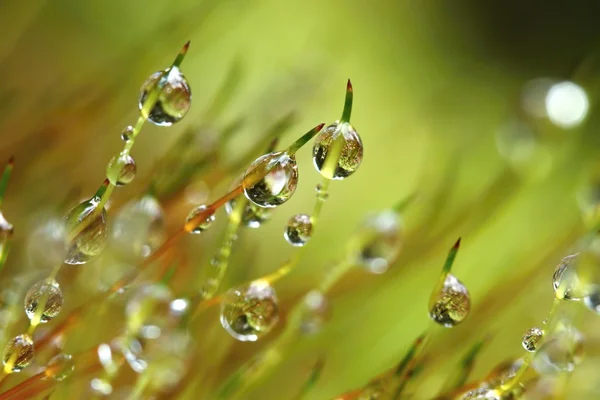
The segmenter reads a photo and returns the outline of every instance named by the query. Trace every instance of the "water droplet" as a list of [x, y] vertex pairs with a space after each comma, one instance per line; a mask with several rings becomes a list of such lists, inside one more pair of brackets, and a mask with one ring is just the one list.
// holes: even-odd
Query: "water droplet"
[[[214, 213], [207, 218], [203, 221], [198, 224], [196, 228], [190, 231], [190, 233], [195, 234], [199, 234], [206, 230], [211, 226], [215, 219]], [[188, 223], [195, 217], [200, 214], [207, 209], [207, 205], [200, 205], [193, 209], [188, 215], [186, 219], [186, 223]]]
[[584, 297], [583, 301], [586, 307], [595, 313], [600, 314], [600, 285], [593, 285], [588, 288], [588, 292]]
[[442, 289], [437, 295], [433, 303], [430, 307], [429, 314], [432, 320], [446, 327], [452, 327], [457, 325], [463, 321], [468, 315], [470, 310], [470, 296], [468, 291], [464, 284], [457, 279], [454, 275], [448, 274], [445, 279]]
[[570, 81], [564, 81], [552, 85], [548, 91], [545, 99], [546, 111], [548, 117], [552, 123], [559, 127], [567, 129], [576, 127], [582, 123], [586, 117], [589, 109], [589, 100], [587, 94], [584, 89], [575, 83]]
[[99, 378], [95, 378], [90, 381], [90, 387], [93, 393], [98, 396], [109, 396], [113, 392], [113, 388], [111, 384], [107, 380]]
[[62, 381], [68, 377], [74, 370], [75, 366], [74, 361], [72, 355], [68, 354], [58, 354], [50, 360], [44, 372], [47, 377], [50, 377], [56, 381]]
[[160, 284], [145, 284], [137, 289], [127, 304], [125, 312], [127, 320], [127, 329], [132, 334], [151, 339], [159, 336], [164, 332], [173, 327], [178, 322], [177, 313], [172, 312], [171, 303], [175, 298], [165, 285]]
[[43, 305], [43, 310], [37, 318], [40, 318], [39, 323], [45, 323], [59, 314], [63, 305], [63, 295], [59, 285], [54, 279], [46, 279], [36, 283], [30, 288], [26, 294], [24, 303], [25, 311], [29, 319], [33, 322], [36, 316], [36, 313], [40, 312], [39, 307]]
[[317, 184], [316, 187], [317, 198], [322, 201], [325, 201], [329, 199], [329, 195], [325, 189], [321, 184]]
[[548, 339], [544, 341], [535, 354], [533, 361], [533, 366], [538, 373], [543, 374], [549, 374], [559, 372], [571, 372], [581, 362], [584, 352], [584, 348], [583, 344], [584, 340], [583, 335], [572, 326], [566, 326], [558, 329]]
[[300, 247], [304, 246], [310, 239], [312, 234], [312, 224], [310, 216], [303, 214], [298, 214], [290, 218], [286, 226], [284, 233], [284, 237], [288, 243], [293, 246]]
[[304, 308], [300, 328], [302, 333], [311, 335], [319, 332], [329, 317], [330, 309], [328, 301], [324, 294], [317, 290], [309, 291], [304, 298], [303, 304]]
[[174, 66], [164, 71], [159, 71], [151, 75], [142, 86], [139, 102], [139, 109], [143, 112], [143, 105], [149, 93], [155, 88], [157, 84], [163, 84], [155, 104], [147, 117], [149, 121], [158, 126], [169, 126], [179, 121], [186, 115], [190, 108], [191, 104], [191, 90], [187, 80], [178, 67]]
[[112, 185], [123, 186], [133, 181], [137, 171], [137, 167], [134, 159], [126, 150], [111, 159], [107, 166], [106, 175]]
[[270, 331], [276, 324], [278, 320], [279, 311], [277, 298], [274, 290], [267, 281], [261, 280], [253, 282], [246, 286], [229, 290], [223, 297], [221, 303], [221, 311], [220, 320], [222, 325], [229, 334], [236, 339], [242, 341], [256, 341]]
[[[138, 373], [144, 372], [148, 367], [147, 361], [142, 358], [143, 347], [141, 342], [135, 338], [130, 336], [119, 336], [112, 341], [110, 346], [114, 351], [122, 354], [125, 360], [132, 370]], [[112, 364], [112, 359], [111, 363], [107, 363], [111, 369], [118, 368], [116, 365]], [[148, 339], [156, 339], [152, 337]]]
[[459, 400], [500, 400], [501, 398], [500, 393], [493, 389], [482, 388], [478, 388], [470, 391], [464, 394]]
[[134, 128], [131, 126], [126, 126], [128, 127], [124, 128], [121, 134], [121, 138], [124, 142], [128, 142], [130, 141], [132, 137], [134, 132]]
[[361, 163], [363, 156], [363, 145], [360, 137], [354, 128], [350, 123], [337, 121], [324, 129], [316, 136], [313, 149], [313, 162], [316, 168], [321, 174], [327, 155], [336, 139], [342, 135], [343, 139], [343, 145], [336, 168], [333, 175], [333, 179], [340, 180], [349, 176], [357, 170]]
[[354, 239], [351, 243], [351, 253], [356, 263], [373, 273], [384, 273], [388, 268], [396, 259], [400, 251], [402, 243], [401, 226], [400, 218], [397, 213], [391, 210], [386, 210], [381, 212], [368, 215], [359, 227]]
[[261, 207], [271, 208], [280, 205], [289, 200], [296, 190], [298, 179], [298, 172], [296, 160], [294, 155], [290, 155], [284, 152], [274, 152], [262, 156], [253, 162], [246, 172], [242, 181], [245, 196], [252, 202]]
[[535, 352], [543, 337], [544, 331], [541, 329], [534, 327], [526, 331], [522, 339], [522, 345], [525, 350], [529, 352]]
[[68, 245], [67, 253], [65, 259], [65, 263], [70, 264], [85, 264], [103, 251], [106, 245], [108, 236], [108, 230], [106, 220], [106, 210], [104, 209], [97, 213], [99, 199], [94, 198], [85, 201], [70, 210], [64, 220], [67, 231], [74, 231], [80, 229], [81, 224], [87, 224], [84, 229], [79, 232]]
[[579, 254], [575, 254], [564, 257], [558, 264], [553, 275], [553, 287], [557, 298], [572, 301], [579, 301], [585, 295], [584, 290], [578, 276], [577, 269]]
[[15, 372], [19, 372], [28, 366], [31, 362], [34, 356], [34, 347], [32, 338], [26, 334], [22, 334], [15, 337], [8, 342], [4, 350], [3, 359], [4, 370], [7, 374]]
[[[271, 215], [271, 210], [267, 208], [260, 207], [253, 203], [248, 201], [243, 210], [242, 215], [242, 224], [247, 227], [252, 228], [256, 228], [260, 227], [263, 223], [270, 219]], [[225, 207], [227, 214], [231, 214], [231, 212], [235, 209], [236, 201], [235, 199], [226, 203]]]
[[14, 232], [14, 228], [13, 225], [8, 222], [3, 215], [1, 211], [0, 212], [0, 246], [1, 246], [7, 242], [12, 236]]

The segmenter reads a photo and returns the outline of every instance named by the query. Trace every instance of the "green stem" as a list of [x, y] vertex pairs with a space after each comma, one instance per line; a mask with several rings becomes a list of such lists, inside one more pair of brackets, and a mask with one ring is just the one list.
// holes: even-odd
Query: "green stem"
[[318, 125], [306, 133], [292, 144], [286, 151], [288, 154], [292, 155], [294, 154], [309, 141], [317, 134], [321, 131], [325, 124], [323, 123]]
[[11, 157], [8, 162], [5, 168], [1, 178], [0, 181], [0, 205], [1, 207], [2, 203], [8, 184], [12, 171], [14, 167], [14, 157]]
[[341, 117], [340, 122], [344, 122], [349, 123], [351, 115], [353, 102], [353, 88], [350, 79], [349, 79], [347, 83], [346, 93], [343, 112]]

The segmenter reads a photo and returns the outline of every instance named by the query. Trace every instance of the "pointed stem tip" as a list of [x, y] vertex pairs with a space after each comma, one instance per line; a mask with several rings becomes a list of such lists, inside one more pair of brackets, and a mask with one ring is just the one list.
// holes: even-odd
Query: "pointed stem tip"
[[459, 237], [451, 249], [455, 251], [459, 249], [461, 241], [461, 237]]
[[172, 66], [177, 67], [179, 67], [182, 62], [184, 59], [188, 51], [189, 47], [191, 41], [189, 39], [182, 48], [174, 61]]
[[7, 164], [8, 166], [13, 167], [15, 162], [15, 158], [14, 155], [10, 157]]
[[459, 237], [455, 244], [453, 246], [450, 250], [447, 256], [446, 261], [443, 267], [442, 273], [442, 277], [443, 277], [450, 272], [461, 243], [461, 238]]
[[295, 154], [299, 149], [303, 146], [317, 134], [320, 132], [325, 125], [323, 122], [306, 133], [292, 144], [286, 151], [291, 155]]
[[345, 100], [343, 112], [340, 122], [350, 122], [351, 112], [352, 112], [353, 96], [353, 88], [350, 79], [348, 79], [346, 91], [346, 95]]

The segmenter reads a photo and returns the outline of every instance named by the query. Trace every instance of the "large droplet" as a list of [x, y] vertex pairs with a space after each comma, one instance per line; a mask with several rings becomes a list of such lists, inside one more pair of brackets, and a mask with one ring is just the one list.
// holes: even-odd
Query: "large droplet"
[[246, 172], [242, 181], [245, 196], [252, 202], [258, 206], [268, 208], [275, 207], [289, 200], [296, 190], [298, 179], [298, 171], [295, 156], [284, 152], [274, 152], [262, 156], [253, 162]]
[[95, 197], [83, 202], [70, 210], [64, 220], [67, 232], [78, 232], [68, 245], [65, 259], [65, 263], [70, 264], [85, 264], [103, 251], [106, 245], [108, 236], [108, 230], [106, 220], [106, 209], [98, 210], [99, 203], [99, 199]]
[[72, 355], [68, 354], [63, 354], [61, 353], [52, 358], [49, 362], [44, 372], [46, 376], [51, 378], [59, 382], [67, 378], [74, 370], [75, 366], [74, 361]]
[[533, 367], [541, 374], [573, 371], [577, 365], [581, 362], [584, 352], [584, 339], [582, 334], [572, 326], [563, 326], [556, 330], [538, 349], [533, 360]]
[[[194, 229], [189, 232], [195, 234], [199, 234], [205, 231], [211, 226], [215, 219], [214, 212], [204, 220], [200, 222]], [[186, 223], [188, 223], [195, 217], [203, 212], [207, 209], [207, 205], [201, 205], [194, 208], [188, 215], [186, 219]]]
[[284, 233], [284, 237], [288, 243], [293, 246], [300, 247], [304, 246], [310, 239], [312, 234], [312, 224], [311, 217], [305, 214], [298, 214], [290, 218], [286, 226]]
[[[271, 215], [271, 210], [267, 208], [260, 207], [253, 203], [248, 201], [243, 210], [242, 215], [242, 224], [247, 227], [252, 228], [256, 228], [260, 227], [263, 223], [270, 219]], [[234, 199], [225, 204], [225, 208], [228, 215], [236, 208], [235, 207], [237, 201]]]
[[365, 268], [371, 272], [379, 274], [385, 272], [398, 256], [402, 245], [401, 222], [399, 215], [395, 212], [391, 210], [386, 210], [381, 212], [368, 215], [359, 227], [351, 244], [350, 252], [353, 256], [353, 262]]
[[134, 335], [142, 337], [146, 339], [155, 339], [168, 330], [175, 326], [179, 319], [177, 314], [172, 311], [171, 304], [174, 298], [170, 290], [163, 284], [158, 283], [156, 284], [145, 284], [137, 289], [127, 304], [126, 308], [127, 326], [129, 332]]
[[[323, 168], [327, 155], [338, 137], [342, 137], [343, 142], [337, 165], [333, 175], [333, 179], [340, 180], [349, 176], [355, 172], [360, 165], [363, 158], [363, 145], [360, 137], [354, 128], [350, 123], [337, 121], [320, 132], [315, 139], [313, 150], [313, 162], [318, 172], [323, 173]], [[323, 175], [330, 180], [332, 177]]]
[[19, 372], [28, 366], [31, 362], [34, 356], [34, 347], [32, 338], [26, 334], [22, 334], [15, 337], [9, 341], [4, 349], [3, 358], [4, 372], [8, 374], [15, 372]]
[[574, 254], [564, 257], [558, 264], [553, 275], [553, 287], [557, 298], [572, 301], [579, 301], [585, 294], [585, 289], [578, 275], [577, 265], [579, 261], [579, 254]]
[[537, 349], [543, 337], [544, 331], [539, 328], [535, 327], [527, 330], [524, 335], [522, 339], [522, 345], [525, 350], [529, 352], [535, 352]]
[[466, 393], [460, 397], [460, 400], [500, 400], [501, 398], [500, 393], [493, 389], [481, 388], [477, 388], [479, 389], [474, 389]]
[[442, 289], [437, 295], [433, 303], [430, 308], [429, 314], [432, 320], [446, 327], [452, 327], [457, 325], [461, 322], [468, 316], [470, 309], [470, 295], [465, 285], [461, 282], [452, 274], [448, 274], [445, 279]]
[[303, 303], [303, 310], [300, 328], [301, 332], [308, 335], [316, 334], [320, 331], [330, 315], [330, 309], [328, 301], [324, 294], [317, 290], [312, 290], [305, 295]]
[[169, 126], [181, 120], [188, 112], [191, 106], [191, 89], [187, 80], [178, 67], [174, 66], [164, 71], [159, 71], [151, 75], [142, 86], [139, 102], [139, 109], [143, 112], [144, 103], [150, 92], [155, 89], [157, 85], [161, 86], [156, 102], [148, 115], [143, 115], [152, 123], [159, 126]]
[[135, 177], [137, 171], [137, 167], [135, 161], [128, 151], [123, 151], [110, 160], [107, 166], [106, 175], [110, 182], [112, 184], [116, 186], [123, 186], [131, 182]]
[[223, 297], [221, 303], [221, 311], [220, 320], [222, 325], [229, 334], [236, 339], [242, 341], [256, 341], [270, 331], [277, 324], [279, 312], [277, 298], [274, 290], [267, 281], [261, 280], [253, 282], [246, 286], [229, 290]]
[[[63, 295], [59, 285], [54, 279], [45, 279], [36, 283], [30, 288], [26, 294], [24, 303], [25, 311], [29, 319], [33, 322], [38, 322], [34, 319], [39, 318], [39, 323], [45, 323], [59, 314], [63, 305]], [[43, 306], [43, 310], [39, 309]]]

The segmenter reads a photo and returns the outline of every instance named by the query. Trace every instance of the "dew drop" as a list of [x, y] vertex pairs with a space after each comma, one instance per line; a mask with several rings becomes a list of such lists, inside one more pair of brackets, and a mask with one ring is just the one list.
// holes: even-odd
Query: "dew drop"
[[524, 335], [522, 339], [522, 345], [525, 350], [529, 352], [535, 352], [537, 349], [543, 337], [544, 331], [536, 327], [527, 330]]
[[231, 336], [240, 341], [255, 341], [267, 334], [276, 324], [278, 320], [279, 311], [277, 298], [274, 290], [267, 281], [261, 280], [257, 280], [245, 286], [232, 289], [225, 293], [222, 299], [220, 320], [223, 327]]
[[63, 295], [59, 285], [54, 279], [45, 279], [34, 284], [27, 292], [25, 297], [24, 306], [27, 316], [33, 323], [36, 318], [36, 313], [40, 312], [39, 307], [43, 305], [43, 310], [38, 317], [40, 323], [45, 323], [58, 315], [62, 309], [63, 303]]
[[44, 372], [46, 376], [51, 378], [58, 382], [62, 381], [68, 377], [74, 370], [75, 366], [74, 361], [72, 355], [68, 354], [58, 354], [50, 360]]
[[105, 379], [99, 378], [95, 378], [90, 381], [90, 387], [93, 393], [98, 396], [109, 396], [113, 392], [113, 388], [111, 384]]
[[532, 365], [539, 374], [550, 374], [558, 372], [570, 372], [574, 370], [577, 365], [581, 363], [584, 353], [584, 340], [583, 335], [572, 326], [567, 326], [557, 330], [548, 339], [544, 341], [535, 354]]
[[253, 162], [246, 172], [242, 180], [242, 184], [245, 196], [253, 203], [260, 207], [271, 208], [280, 205], [289, 200], [296, 190], [298, 179], [298, 170], [296, 160], [294, 155], [290, 155], [284, 152], [274, 152], [262, 156]]
[[589, 309], [597, 314], [600, 314], [600, 286], [596, 285], [591, 285], [593, 286], [589, 287], [587, 293], [583, 299], [584, 305]]
[[85, 201], [70, 210], [64, 220], [67, 231], [78, 231], [83, 224], [86, 227], [78, 233], [68, 245], [65, 259], [65, 263], [70, 264], [85, 264], [103, 251], [106, 245], [108, 236], [108, 230], [106, 220], [106, 210], [103, 208], [99, 213], [97, 210], [99, 203], [98, 197]]
[[26, 334], [22, 334], [15, 337], [8, 342], [4, 350], [3, 357], [4, 372], [8, 374], [15, 372], [19, 372], [28, 366], [31, 362], [34, 356], [34, 347], [32, 338]]
[[[199, 234], [203, 232], [209, 228], [215, 220], [215, 216], [214, 213], [207, 218], [199, 224], [194, 229], [189, 232], [195, 234]], [[207, 205], [200, 205], [193, 209], [188, 215], [186, 219], [186, 223], [188, 223], [195, 217], [200, 214], [207, 209]]]
[[158, 283], [156, 284], [145, 284], [137, 289], [127, 304], [125, 311], [127, 320], [127, 328], [130, 333], [147, 339], [154, 339], [173, 327], [179, 320], [177, 313], [172, 310], [171, 304], [174, 298], [170, 290], [163, 284]]
[[325, 189], [321, 184], [317, 184], [316, 187], [317, 198], [322, 201], [325, 201], [329, 199], [329, 195]]
[[464, 284], [453, 275], [449, 273], [446, 277], [442, 288], [435, 298], [433, 303], [430, 307], [429, 314], [432, 320], [446, 327], [452, 327], [457, 325], [463, 321], [468, 315], [470, 310], [470, 296], [468, 291]]
[[478, 388], [470, 391], [464, 394], [459, 400], [500, 400], [501, 398], [500, 393], [493, 389], [482, 388]]
[[131, 126], [126, 126], [128, 127], [124, 128], [121, 134], [121, 138], [125, 143], [129, 142], [132, 138], [134, 132], [134, 128]]
[[553, 275], [553, 287], [557, 298], [572, 301], [579, 301], [585, 294], [577, 272], [577, 265], [579, 261], [579, 254], [575, 254], [564, 257], [558, 264]]
[[304, 298], [303, 305], [304, 309], [301, 321], [300, 329], [302, 333], [309, 335], [315, 334], [319, 332], [329, 317], [330, 311], [329, 302], [323, 293], [317, 290], [309, 291]]
[[354, 262], [371, 272], [379, 274], [384, 273], [388, 268], [397, 258], [402, 245], [401, 224], [400, 218], [397, 213], [391, 210], [386, 210], [381, 212], [368, 215], [359, 227], [354, 240], [351, 244], [351, 253], [353, 254]]
[[312, 224], [310, 216], [303, 214], [297, 214], [288, 220], [284, 233], [284, 237], [288, 243], [293, 246], [300, 247], [304, 246], [310, 239], [312, 234]]
[[110, 182], [112, 184], [116, 186], [123, 186], [131, 182], [135, 177], [137, 171], [137, 167], [134, 159], [127, 151], [123, 151], [118, 155], [113, 157], [107, 165], [106, 175]]
[[[343, 145], [336, 168], [333, 175], [333, 179], [340, 180], [352, 175], [359, 167], [363, 158], [363, 145], [360, 137], [354, 128], [350, 123], [337, 121], [324, 129], [316, 136], [313, 149], [313, 162], [317, 170], [323, 174], [322, 170], [328, 153], [332, 147], [336, 139], [342, 135], [343, 139]], [[332, 177], [322, 175], [329, 179]]]
[[10, 240], [13, 234], [14, 230], [14, 229], [13, 225], [6, 220], [1, 211], [0, 212], [0, 251], [4, 245]]
[[[271, 217], [271, 210], [267, 208], [260, 207], [255, 204], [251, 202], [247, 202], [242, 213], [242, 224], [247, 227], [252, 228], [259, 228], [264, 222], [268, 221]], [[225, 204], [225, 209], [228, 215], [235, 209], [236, 202], [235, 198]]]
[[178, 67], [174, 66], [164, 71], [159, 71], [153, 74], [146, 80], [142, 86], [139, 102], [139, 108], [143, 113], [143, 106], [146, 99], [150, 92], [158, 85], [164, 85], [161, 89], [155, 104], [148, 115], [144, 115], [149, 121], [158, 126], [169, 126], [181, 120], [189, 111], [191, 104], [191, 90], [187, 80]]

